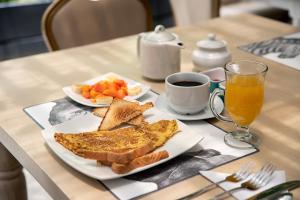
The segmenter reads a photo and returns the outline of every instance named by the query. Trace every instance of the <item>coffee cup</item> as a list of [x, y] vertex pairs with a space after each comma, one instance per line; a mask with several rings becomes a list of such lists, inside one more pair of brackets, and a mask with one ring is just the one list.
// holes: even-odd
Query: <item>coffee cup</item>
[[204, 109], [208, 104], [210, 93], [209, 89], [210, 85], [210, 79], [207, 75], [199, 73], [189, 72], [180, 72], [173, 74], [169, 75], [165, 80], [166, 97], [169, 105], [171, 109], [180, 114], [194, 114]]

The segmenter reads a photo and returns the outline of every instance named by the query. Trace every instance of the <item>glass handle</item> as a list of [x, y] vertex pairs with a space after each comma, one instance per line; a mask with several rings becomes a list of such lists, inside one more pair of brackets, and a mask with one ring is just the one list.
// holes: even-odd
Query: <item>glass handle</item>
[[210, 98], [209, 103], [210, 108], [214, 116], [218, 119], [222, 121], [228, 122], [232, 122], [233, 124], [233, 121], [229, 118], [222, 115], [217, 112], [214, 106], [215, 97], [219, 95], [224, 95], [224, 90], [218, 89], [220, 88], [216, 88], [213, 92]]

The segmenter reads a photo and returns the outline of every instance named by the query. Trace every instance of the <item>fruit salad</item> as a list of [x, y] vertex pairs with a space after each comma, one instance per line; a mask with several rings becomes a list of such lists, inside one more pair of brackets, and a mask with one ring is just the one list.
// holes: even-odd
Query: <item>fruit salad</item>
[[141, 88], [140, 85], [136, 85], [130, 88], [128, 88], [127, 83], [123, 80], [119, 78], [113, 77], [108, 77], [108, 78], [100, 81], [92, 85], [88, 85], [84, 84], [73, 85], [73, 89], [76, 93], [81, 94], [84, 98], [88, 99], [92, 102], [98, 104], [110, 104], [113, 98], [117, 98], [122, 99], [127, 96], [127, 95], [132, 96], [136, 95], [141, 92]]

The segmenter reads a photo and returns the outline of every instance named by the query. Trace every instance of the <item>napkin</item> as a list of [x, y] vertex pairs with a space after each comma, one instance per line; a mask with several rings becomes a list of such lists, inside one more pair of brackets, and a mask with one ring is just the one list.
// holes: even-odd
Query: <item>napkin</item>
[[[232, 194], [236, 199], [243, 200], [251, 197], [274, 186], [284, 182], [286, 181], [285, 172], [280, 170], [276, 170], [278, 171], [275, 171], [270, 182], [266, 185], [258, 190], [252, 191], [245, 189], [234, 192]], [[227, 176], [231, 174], [217, 172], [215, 171], [199, 171], [199, 173], [211, 181], [215, 183], [221, 180], [225, 179], [226, 175]], [[242, 181], [238, 183], [225, 182], [219, 185], [222, 188], [227, 191], [233, 188], [238, 187], [240, 186], [243, 181]]]

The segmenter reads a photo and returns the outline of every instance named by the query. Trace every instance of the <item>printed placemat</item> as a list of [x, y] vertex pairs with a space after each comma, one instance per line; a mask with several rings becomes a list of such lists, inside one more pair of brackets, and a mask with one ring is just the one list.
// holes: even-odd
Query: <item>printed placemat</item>
[[300, 70], [300, 32], [286, 36], [278, 37], [269, 40], [258, 42], [253, 43], [245, 45], [239, 47], [240, 49], [256, 55], [264, 57], [276, 62], [289, 66], [295, 69]]
[[[200, 170], [209, 170], [229, 162], [254, 153], [258, 151], [257, 149], [242, 150], [231, 148], [224, 143], [223, 139], [226, 132], [204, 121], [185, 121], [186, 124], [204, 136], [204, 140], [188, 151], [173, 159], [167, 162], [141, 172], [117, 179], [103, 181], [99, 181], [119, 199], [132, 199], [161, 189], [191, 177], [198, 175]], [[70, 120], [78, 116], [87, 114], [93, 109], [79, 104], [66, 97], [50, 102], [32, 106], [24, 109], [24, 110], [41, 128], [45, 128], [59, 124], [65, 121]], [[155, 92], [150, 92], [138, 100], [142, 101], [140, 102], [150, 101], [154, 102], [158, 96]]]

